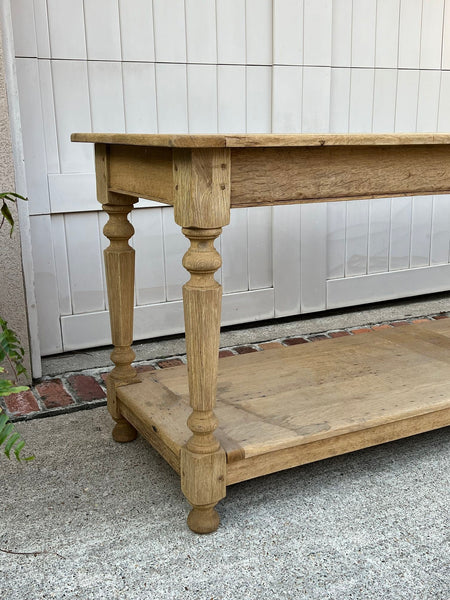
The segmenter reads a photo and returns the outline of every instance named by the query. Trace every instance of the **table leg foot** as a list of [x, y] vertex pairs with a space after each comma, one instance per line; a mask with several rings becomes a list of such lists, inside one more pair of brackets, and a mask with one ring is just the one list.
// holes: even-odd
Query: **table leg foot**
[[117, 421], [117, 422], [113, 430], [112, 435], [113, 439], [117, 442], [122, 443], [130, 442], [136, 439], [137, 435], [137, 431], [129, 422], [122, 418]]
[[204, 534], [211, 533], [217, 530], [220, 520], [218, 512], [214, 508], [214, 504], [210, 505], [202, 506], [194, 506], [188, 516], [187, 523], [190, 529], [194, 532], [200, 534]]

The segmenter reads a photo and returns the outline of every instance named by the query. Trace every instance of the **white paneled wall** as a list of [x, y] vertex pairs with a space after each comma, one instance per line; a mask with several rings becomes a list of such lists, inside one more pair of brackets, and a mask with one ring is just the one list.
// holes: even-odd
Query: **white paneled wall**
[[[450, 0], [33, 0], [11, 0], [32, 232], [42, 354], [109, 343], [102, 251], [107, 243], [101, 233], [106, 218], [96, 204], [92, 146], [69, 142], [73, 131], [206, 133], [223, 132], [386, 132], [450, 131]], [[444, 195], [269, 208], [233, 210], [231, 223], [217, 243], [224, 265], [217, 275], [224, 287], [223, 323], [235, 323], [447, 289], [449, 278], [450, 207]], [[136, 338], [142, 338], [182, 331], [181, 285], [187, 278], [180, 259], [188, 244], [173, 221], [172, 208], [141, 200], [131, 217], [136, 233], [132, 241], [136, 251]]]

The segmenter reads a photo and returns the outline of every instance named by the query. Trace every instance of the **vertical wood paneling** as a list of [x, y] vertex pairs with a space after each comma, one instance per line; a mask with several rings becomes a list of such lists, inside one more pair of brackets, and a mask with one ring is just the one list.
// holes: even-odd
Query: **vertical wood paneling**
[[52, 58], [75, 60], [82, 60], [87, 58], [86, 45], [83, 0], [47, 0], [51, 54]]
[[180, 63], [186, 63], [186, 42], [185, 19], [185, 12], [184, 0], [153, 0], [154, 35], [155, 37], [155, 57], [157, 62]]
[[442, 39], [444, 8], [444, 0], [423, 0], [421, 34], [420, 59], [420, 69], [439, 69], [441, 64], [442, 48]]
[[400, 11], [399, 46], [398, 65], [399, 68], [417, 69], [420, 65], [421, 20], [422, 12], [422, 0], [401, 0]]
[[349, 67], [351, 63], [352, 37], [352, 0], [332, 0], [332, 7], [332, 66], [341, 67]]
[[[65, 224], [70, 283], [73, 313], [84, 313], [105, 310], [105, 295], [102, 283], [102, 259], [99, 240], [98, 220], [95, 212], [89, 213], [73, 213], [65, 215]], [[86, 240], [90, 240], [90, 244], [80, 243], [80, 237]]]
[[303, 64], [317, 66], [331, 66], [332, 38], [332, 0], [304, 0], [304, 24], [303, 28], [304, 34]]
[[417, 115], [417, 121], [416, 128], [418, 132], [425, 132], [436, 131], [437, 125], [439, 105], [439, 101], [440, 83], [441, 75], [440, 71], [424, 71], [420, 71]]
[[155, 64], [142, 63], [124, 62], [122, 66], [125, 121], [125, 128], [128, 133], [157, 133], [158, 129], [157, 118], [155, 79]]
[[420, 196], [412, 198], [412, 212], [411, 235], [410, 268], [428, 266], [430, 262], [431, 231], [432, 206], [431, 201], [432, 197], [428, 196]]
[[209, 63], [214, 64], [217, 62], [216, 19], [216, 11], [215, 2], [205, 2], [202, 0], [185, 0], [186, 24], [187, 61], [190, 63]]
[[368, 221], [369, 201], [364, 200], [347, 202], [346, 239], [345, 276], [350, 277], [367, 273], [368, 249]]
[[263, 66], [246, 66], [246, 121], [247, 125], [246, 129], [248, 133], [271, 133], [272, 109], [272, 68]]
[[188, 109], [189, 133], [217, 133], [218, 123], [217, 84], [217, 67], [214, 65], [187, 65], [187, 72], [188, 94]]
[[411, 239], [412, 198], [395, 198], [392, 203], [391, 214], [390, 248], [389, 257], [389, 270], [397, 270], [409, 268], [410, 261]]
[[216, 0], [217, 20], [217, 52], [219, 64], [246, 64], [246, 29], [245, 0]]
[[373, 105], [374, 73], [374, 69], [351, 69], [351, 76], [350, 104], [349, 115], [349, 131], [352, 133], [367, 133], [371, 131], [372, 127]]
[[272, 0], [246, 0], [245, 18], [246, 26], [246, 64], [251, 65], [272, 65]]
[[352, 25], [352, 66], [361, 67], [373, 67], [375, 63], [375, 47], [376, 25], [376, 0], [358, 0], [353, 2]]
[[327, 238], [327, 210], [325, 202], [301, 206], [300, 229], [300, 240], [301, 244], [300, 255], [301, 264], [300, 271], [301, 283], [300, 292], [301, 313], [326, 309], [326, 288], [327, 254], [326, 242]]
[[417, 108], [419, 89], [419, 71], [398, 71], [397, 88], [396, 113], [395, 120], [395, 132], [412, 132], [416, 131], [417, 115]]
[[152, 2], [148, 0], [119, 0], [120, 34], [122, 57], [122, 61], [130, 61], [151, 62], [155, 61], [154, 45], [153, 22], [153, 15]]
[[273, 70], [273, 88], [272, 131], [282, 133], [297, 133], [301, 132], [302, 101], [302, 68], [294, 66], [276, 66]]
[[330, 101], [331, 79], [331, 69], [326, 67], [303, 67], [303, 74], [302, 120], [302, 133], [328, 133], [330, 129]]
[[300, 313], [300, 268], [301, 262], [299, 236], [300, 228], [300, 205], [274, 207], [273, 212], [273, 254], [273, 260], [274, 270], [273, 274], [275, 294], [275, 316], [279, 317], [294, 314]]
[[394, 132], [395, 124], [396, 103], [397, 91], [397, 71], [393, 69], [375, 69], [373, 110], [372, 131], [375, 133]]
[[51, 56], [50, 45], [49, 28], [47, 6], [47, 0], [34, 0], [34, 15], [37, 49], [37, 56], [40, 58], [44, 58], [49, 59]]
[[125, 132], [125, 119], [123, 93], [122, 72], [121, 64], [118, 62], [94, 61], [88, 61], [88, 68], [90, 99], [92, 127], [93, 131], [112, 132]]
[[156, 83], [158, 126], [159, 133], [188, 133], [187, 95], [186, 66], [181, 64], [156, 64]]
[[382, 68], [396, 68], [398, 63], [399, 18], [400, 12], [400, 0], [377, 0], [376, 29], [375, 58], [375, 67]]
[[248, 261], [249, 289], [252, 290], [272, 287], [273, 283], [272, 254], [272, 207], [255, 207], [248, 210]]
[[49, 215], [30, 216], [31, 228], [31, 238], [33, 257], [35, 292], [36, 292], [40, 349], [43, 356], [63, 351], [59, 314], [59, 300], [52, 240], [51, 219]]
[[223, 263], [222, 266], [222, 282], [224, 293], [230, 293], [234, 292], [245, 291], [249, 289], [248, 254], [249, 241], [248, 240], [248, 213], [249, 209], [245, 208], [231, 211], [230, 225], [224, 227], [221, 239], [221, 247]]
[[301, 65], [303, 61], [303, 0], [273, 0], [273, 61], [275, 65]]
[[80, 172], [85, 173], [94, 171], [93, 149], [91, 144], [75, 144], [70, 142], [70, 136], [72, 132], [80, 131], [91, 132], [91, 122], [88, 84], [87, 63], [79, 61], [52, 61], [52, 69], [55, 103], [55, 111], [61, 172]]
[[369, 201], [369, 222], [368, 245], [368, 273], [384, 272], [389, 270], [389, 254], [390, 232], [390, 218], [391, 204], [392, 200], [388, 198], [383, 198], [379, 199], [374, 199]]
[[174, 220], [172, 207], [162, 208], [163, 245], [164, 243], [164, 264], [166, 295], [166, 300], [170, 301], [182, 299], [182, 285], [189, 279], [189, 275], [182, 265], [182, 258], [189, 246], [189, 242], [182, 233], [180, 227], [176, 224]]
[[[133, 237], [136, 254], [136, 295], [137, 305], [143, 305], [161, 302], [165, 301], [166, 294], [165, 287], [164, 256], [162, 214], [163, 209], [158, 208], [141, 209], [132, 213], [132, 222], [136, 232]], [[179, 229], [178, 234], [183, 237]]]
[[121, 60], [121, 50], [118, 0], [97, 0], [84, 3], [85, 23], [87, 54], [88, 60]]
[[59, 302], [59, 310], [61, 315], [68, 315], [72, 314], [72, 310], [71, 293], [69, 277], [69, 268], [67, 254], [67, 248], [65, 230], [64, 215], [53, 215], [51, 218], [51, 226], [53, 246], [53, 250]]
[[16, 57], [37, 57], [38, 55], [36, 34], [33, 3], [28, 0], [15, 0], [10, 3], [11, 9], [11, 14], [13, 29], [15, 52]]
[[448, 200], [448, 196], [435, 196], [433, 200], [432, 221], [431, 250], [430, 248], [430, 263], [431, 265], [448, 263], [449, 259], [450, 237], [450, 204]]
[[39, 75], [37, 59], [24, 59], [16, 59], [17, 82], [19, 91], [20, 109], [25, 164], [28, 195], [30, 196], [29, 205], [30, 214], [49, 213], [49, 198], [47, 178], [47, 170], [41, 100], [39, 93]]
[[443, 38], [442, 59], [441, 68], [448, 70], [450, 69], [450, 0], [445, 0], [444, 14], [443, 27]]
[[331, 69], [330, 94], [330, 133], [347, 133], [349, 126], [350, 92], [351, 70], [341, 68]]
[[53, 89], [53, 85], [51, 67], [51, 62], [48, 60], [39, 60], [38, 65], [40, 92], [42, 103], [42, 111], [43, 129], [45, 145], [45, 151], [48, 173], [58, 173], [60, 169], [59, 162], [58, 142], [57, 138], [56, 123]]
[[439, 102], [438, 118], [438, 122], [437, 131], [442, 132], [450, 132], [450, 126], [450, 71], [441, 71], [441, 78]]
[[346, 225], [346, 202], [333, 202], [327, 204], [327, 241], [326, 245], [327, 249], [327, 279], [339, 278], [343, 278], [345, 273], [345, 247]]
[[218, 85], [218, 129], [219, 133], [231, 132], [238, 133], [245, 133], [246, 129], [246, 67], [234, 65], [221, 65], [217, 67]]

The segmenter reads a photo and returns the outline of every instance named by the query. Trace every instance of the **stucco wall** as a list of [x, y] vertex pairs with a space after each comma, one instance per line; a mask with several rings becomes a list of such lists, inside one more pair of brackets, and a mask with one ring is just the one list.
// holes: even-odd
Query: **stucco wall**
[[[6, 222], [0, 232], [0, 315], [7, 321], [9, 326], [16, 332], [26, 352], [26, 363], [28, 373], [31, 373], [27, 318], [22, 266], [20, 238], [19, 234], [17, 210], [15, 206], [12, 210], [16, 225], [11, 239], [9, 233], [9, 227]], [[14, 168], [10, 132], [7, 97], [6, 95], [5, 74], [3, 59], [3, 48], [0, 31], [0, 192], [14, 191], [15, 187]]]

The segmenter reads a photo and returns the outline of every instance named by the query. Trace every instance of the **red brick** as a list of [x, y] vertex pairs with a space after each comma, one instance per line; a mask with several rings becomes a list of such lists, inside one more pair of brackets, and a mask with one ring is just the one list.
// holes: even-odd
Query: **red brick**
[[170, 359], [158, 361], [157, 365], [161, 368], [168, 368], [182, 365], [183, 363], [180, 359], [176, 358], [174, 359]]
[[282, 342], [273, 341], [271, 342], [265, 342], [260, 344], [260, 348], [263, 350], [277, 349], [283, 347], [281, 343]]
[[31, 390], [27, 390], [16, 394], [12, 394], [8, 396], [4, 397], [4, 400], [8, 411], [12, 414], [16, 416], [21, 416], [29, 414], [40, 410], [38, 403]]
[[372, 326], [372, 330], [377, 331], [375, 330], [384, 329], [390, 328], [392, 327], [388, 324], [384, 324], [380, 325], [376, 325]]
[[322, 340], [329, 339], [328, 336], [321, 334], [317, 335], [315, 335], [309, 336], [309, 340], [313, 342]]
[[47, 408], [53, 408], [67, 406], [74, 403], [72, 398], [64, 388], [61, 379], [53, 379], [51, 380], [44, 381], [36, 385], [36, 390]]
[[292, 338], [288, 338], [283, 340], [283, 343], [288, 346], [291, 346], [300, 344], [307, 343], [307, 340], [305, 338], [301, 337], [294, 337]]
[[146, 365], [142, 365], [136, 366], [136, 371], [139, 373], [152, 371], [156, 370], [156, 367], [154, 365], [148, 364]]
[[431, 319], [424, 318], [422, 319], [417, 319], [412, 321], [413, 324], [423, 323], [425, 322], [429, 322], [430, 320]]
[[255, 352], [257, 352], [257, 349], [250, 346], [238, 346], [240, 347], [235, 347], [234, 350], [239, 354], [245, 354]]
[[68, 377], [68, 380], [78, 399], [82, 402], [89, 402], [91, 401], [105, 398], [105, 393], [104, 391], [93, 377], [80, 374], [78, 375], [73, 375]]
[[230, 357], [228, 356], [233, 356], [233, 352], [232, 351], [227, 349], [224, 349], [219, 351], [219, 358]]
[[402, 326], [407, 325], [409, 325], [410, 324], [406, 321], [397, 321], [395, 322], [391, 322], [390, 325], [394, 327]]
[[437, 315], [432, 318], [435, 320], [444, 319], [448, 318], [448, 315], [440, 314], [441, 315]]
[[351, 332], [353, 334], [358, 334], [367, 333], [373, 331], [369, 328], [358, 328], [356, 329], [352, 329]]
[[336, 332], [331, 332], [327, 335], [329, 335], [329, 337], [334, 338], [346, 336], [350, 335], [351, 334], [347, 331], [334, 331]]

